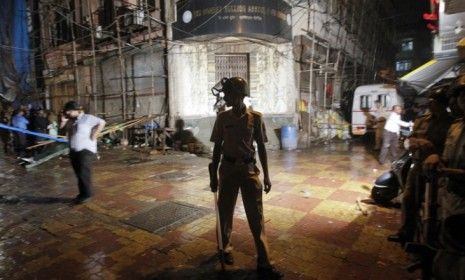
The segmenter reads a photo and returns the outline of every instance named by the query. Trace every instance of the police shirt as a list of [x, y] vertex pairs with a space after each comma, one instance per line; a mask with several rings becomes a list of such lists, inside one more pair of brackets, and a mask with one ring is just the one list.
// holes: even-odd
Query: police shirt
[[[443, 153], [443, 157], [447, 164], [447, 167], [457, 169], [465, 169], [465, 123], [462, 119], [452, 124], [448, 132]], [[455, 178], [453, 179], [449, 178], [447, 185], [448, 191], [456, 194], [465, 199], [465, 190], [464, 186], [465, 180], [464, 178]], [[457, 204], [452, 201], [445, 203], [451, 205], [445, 205], [446, 208], [451, 208], [458, 207], [461, 211], [465, 211], [464, 206], [462, 200]]]
[[254, 140], [258, 143], [264, 143], [268, 141], [266, 134], [265, 124], [264, 124], [261, 113], [247, 109], [246, 109], [242, 115], [238, 116], [231, 110], [226, 111], [221, 113], [217, 116], [210, 140], [211, 141], [217, 143], [222, 143], [222, 149], [223, 155], [240, 160], [248, 159], [254, 157], [255, 153], [255, 149], [253, 145]]
[[449, 168], [465, 169], [465, 122], [461, 120], [462, 121], [458, 121], [451, 125], [450, 129], [449, 129], [445, 144], [443, 155], [444, 160], [446, 161]]
[[452, 117], [446, 114], [439, 116], [435, 116], [430, 113], [428, 113], [416, 119], [414, 124], [412, 137], [418, 138], [425, 139], [429, 141], [433, 144], [435, 153], [441, 154], [444, 149], [444, 143], [450, 126], [453, 120]]

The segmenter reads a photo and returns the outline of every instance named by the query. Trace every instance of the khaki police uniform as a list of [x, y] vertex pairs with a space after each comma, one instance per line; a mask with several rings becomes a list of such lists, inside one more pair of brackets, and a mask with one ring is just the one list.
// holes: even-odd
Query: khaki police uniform
[[401, 231], [409, 237], [411, 237], [416, 226], [416, 222], [417, 212], [421, 205], [420, 204], [421, 199], [417, 199], [424, 193], [424, 187], [425, 181], [421, 163], [426, 157], [433, 153], [441, 154], [444, 148], [444, 143], [450, 126], [452, 121], [452, 118], [446, 114], [441, 116], [434, 116], [430, 113], [416, 119], [414, 124], [412, 137], [429, 140], [433, 145], [435, 149], [428, 151], [419, 150], [414, 153], [413, 158], [415, 164], [408, 174], [405, 188], [402, 200], [401, 223]]
[[[448, 133], [443, 154], [443, 158], [448, 168], [461, 169], [465, 169], [465, 120], [463, 118], [451, 125]], [[465, 177], [462, 180], [449, 178], [446, 183], [447, 189], [442, 195], [443, 219], [456, 214], [465, 214]]]
[[218, 206], [220, 215], [223, 246], [225, 252], [232, 252], [231, 236], [234, 210], [238, 194], [240, 187], [244, 206], [249, 225], [254, 239], [258, 257], [258, 265], [263, 266], [269, 266], [269, 251], [265, 234], [264, 225], [262, 194], [262, 185], [259, 178], [260, 172], [255, 163], [255, 149], [253, 145], [253, 141], [260, 143], [267, 142], [266, 130], [261, 114], [252, 110], [246, 109], [240, 117], [234, 114], [232, 110], [226, 111], [219, 114], [216, 120], [210, 140], [218, 144], [222, 144], [222, 157], [221, 164], [219, 168], [219, 193]]
[[423, 116], [416, 119], [414, 125], [413, 130], [412, 137], [416, 138], [425, 139], [429, 141], [433, 144], [434, 150], [432, 151], [426, 151], [426, 154], [422, 154], [422, 151], [418, 151], [414, 156], [415, 159], [423, 161], [428, 156], [433, 153], [441, 154], [443, 152], [445, 140], [449, 129], [453, 121], [453, 119], [449, 114], [445, 114], [441, 116], [434, 116], [430, 113], [428, 113]]
[[375, 115], [376, 119], [375, 134], [375, 150], [379, 150], [382, 146], [383, 138], [384, 127], [386, 123], [387, 112], [386, 111], [383, 107], [381, 107], [376, 110]]
[[[435, 275], [439, 277], [438, 279], [465, 279], [465, 273], [463, 255], [463, 247], [459, 246], [460, 243], [453, 234], [455, 228], [451, 227], [447, 228], [442, 226], [439, 237], [441, 245], [435, 257], [433, 270]], [[443, 154], [443, 158], [449, 168], [465, 169], [465, 120], [460, 120], [451, 125], [446, 141]], [[445, 181], [446, 188], [441, 188], [439, 195], [441, 203], [443, 224], [448, 217], [459, 214], [465, 214], [465, 179], [459, 180], [451, 180], [450, 178]]]

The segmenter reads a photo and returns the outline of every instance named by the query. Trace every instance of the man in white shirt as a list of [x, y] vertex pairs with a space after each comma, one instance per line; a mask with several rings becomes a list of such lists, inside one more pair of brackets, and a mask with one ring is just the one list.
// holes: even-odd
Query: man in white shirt
[[413, 123], [409, 122], [405, 122], [401, 120], [402, 107], [398, 105], [393, 105], [393, 111], [389, 117], [384, 127], [383, 140], [381, 151], [379, 157], [379, 163], [384, 164], [386, 160], [389, 150], [393, 159], [398, 159], [398, 139], [400, 132], [400, 126], [407, 127], [412, 127]]
[[89, 114], [85, 114], [80, 106], [74, 101], [70, 101], [65, 104], [63, 112], [64, 114], [60, 128], [65, 128], [67, 133], [70, 149], [70, 158], [72, 166], [78, 180], [79, 191], [79, 195], [75, 198], [75, 202], [79, 204], [87, 201], [92, 197], [91, 176], [91, 169], [92, 160], [97, 152], [97, 136], [103, 129], [105, 125], [105, 121], [104, 120]]

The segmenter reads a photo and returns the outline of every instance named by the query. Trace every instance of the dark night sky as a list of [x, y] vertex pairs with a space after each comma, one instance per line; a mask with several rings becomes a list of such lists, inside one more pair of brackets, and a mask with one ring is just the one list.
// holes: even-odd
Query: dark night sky
[[430, 13], [430, 0], [391, 0], [392, 4], [394, 10], [390, 20], [395, 25], [398, 32], [401, 32], [414, 29], [417, 30], [426, 30], [426, 21], [422, 17], [423, 13]]

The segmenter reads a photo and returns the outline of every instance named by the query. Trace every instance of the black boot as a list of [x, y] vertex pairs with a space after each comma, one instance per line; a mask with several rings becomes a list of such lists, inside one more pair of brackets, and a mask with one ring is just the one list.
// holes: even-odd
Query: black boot
[[261, 267], [263, 266], [257, 266], [257, 269], [258, 279], [263, 279], [263, 280], [267, 279], [268, 280], [281, 279], [284, 275], [273, 266]]
[[234, 264], [234, 258], [231, 252], [229, 252], [219, 251], [219, 255], [218, 256], [220, 259], [221, 261], [221, 257], [223, 257], [224, 263], [230, 265]]

